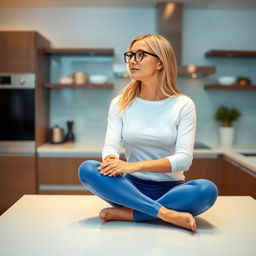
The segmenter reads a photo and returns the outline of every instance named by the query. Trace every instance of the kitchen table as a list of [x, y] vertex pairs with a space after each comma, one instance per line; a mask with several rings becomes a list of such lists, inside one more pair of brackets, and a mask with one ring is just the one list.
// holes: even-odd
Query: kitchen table
[[38, 255], [74, 255], [88, 256], [111, 255], [161, 256], [172, 255], [188, 255], [192, 256], [211, 255], [254, 256], [256, 249], [256, 202], [253, 198], [245, 196], [239, 197], [229, 197], [219, 196], [213, 208], [195, 218], [198, 228], [196, 233], [191, 232], [160, 221], [139, 223], [116, 221], [102, 223], [97, 216], [101, 208], [109, 206], [108, 204], [95, 196], [87, 196], [37, 195], [25, 195], [0, 217], [0, 255], [6, 256], [13, 255]]

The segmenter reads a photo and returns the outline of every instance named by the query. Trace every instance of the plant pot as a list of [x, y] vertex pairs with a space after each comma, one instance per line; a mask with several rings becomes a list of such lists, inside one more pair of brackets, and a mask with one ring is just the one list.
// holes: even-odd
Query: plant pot
[[220, 145], [225, 147], [229, 147], [233, 145], [234, 141], [234, 127], [220, 127], [219, 133], [220, 137]]

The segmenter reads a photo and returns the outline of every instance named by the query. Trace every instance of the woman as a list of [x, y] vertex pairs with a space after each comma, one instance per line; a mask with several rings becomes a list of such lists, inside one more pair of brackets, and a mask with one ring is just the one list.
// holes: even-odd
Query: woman
[[[217, 199], [217, 187], [211, 182], [204, 179], [185, 182], [183, 172], [189, 169], [192, 162], [196, 124], [196, 115], [194, 103], [190, 98], [180, 93], [176, 86], [177, 68], [173, 49], [169, 42], [162, 36], [149, 34], [136, 37], [130, 44], [128, 50], [124, 56], [132, 80], [111, 103], [108, 118], [108, 124], [105, 142], [102, 154], [103, 162], [89, 161], [82, 163], [79, 169], [79, 176], [82, 183], [92, 192], [110, 203], [115, 207], [102, 209], [99, 216], [102, 221], [116, 220], [141, 221], [159, 219], [190, 230], [196, 232], [196, 223], [194, 217], [210, 208]], [[127, 162], [119, 159], [121, 141], [124, 146]]]

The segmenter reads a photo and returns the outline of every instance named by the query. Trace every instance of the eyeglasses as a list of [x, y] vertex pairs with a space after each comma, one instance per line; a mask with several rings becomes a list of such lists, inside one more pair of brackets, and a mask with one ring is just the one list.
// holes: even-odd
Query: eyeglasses
[[137, 52], [130, 52], [132, 51], [126, 52], [124, 54], [124, 61], [127, 63], [131, 62], [133, 57], [134, 57], [136, 62], [141, 62], [143, 59], [146, 53], [147, 54], [153, 56], [157, 58], [159, 58], [158, 56], [152, 53], [150, 53], [146, 51], [142, 50], [138, 50]]

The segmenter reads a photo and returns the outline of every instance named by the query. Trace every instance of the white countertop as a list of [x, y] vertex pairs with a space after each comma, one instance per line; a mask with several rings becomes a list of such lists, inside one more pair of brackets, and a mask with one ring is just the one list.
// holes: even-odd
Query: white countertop
[[[37, 149], [38, 155], [41, 157], [97, 157], [101, 158], [101, 153], [103, 144], [97, 143], [65, 143], [63, 144], [45, 144], [41, 146]], [[242, 155], [241, 152], [247, 152], [256, 153], [256, 145], [237, 145], [233, 147], [226, 148], [215, 146], [210, 145], [212, 149], [194, 149], [194, 158], [214, 158], [218, 156], [216, 155], [222, 154], [226, 156], [241, 165], [247, 168], [256, 173], [256, 157], [251, 157], [253, 156], [247, 157]]]
[[189, 256], [209, 256], [226, 255], [239, 256], [243, 255], [254, 256], [256, 249], [256, 201], [250, 197], [219, 197], [212, 208], [196, 218], [198, 228], [196, 233], [191, 232], [160, 221], [139, 223], [116, 221], [103, 223], [97, 218], [99, 210], [105, 207], [110, 207], [107, 203], [95, 196], [25, 195], [0, 217], [0, 255], [9, 256], [54, 256], [58, 255], [89, 256], [97, 256], [101, 255], [108, 256], [128, 256], [132, 255], [147, 256], [165, 256], [170, 255]]

